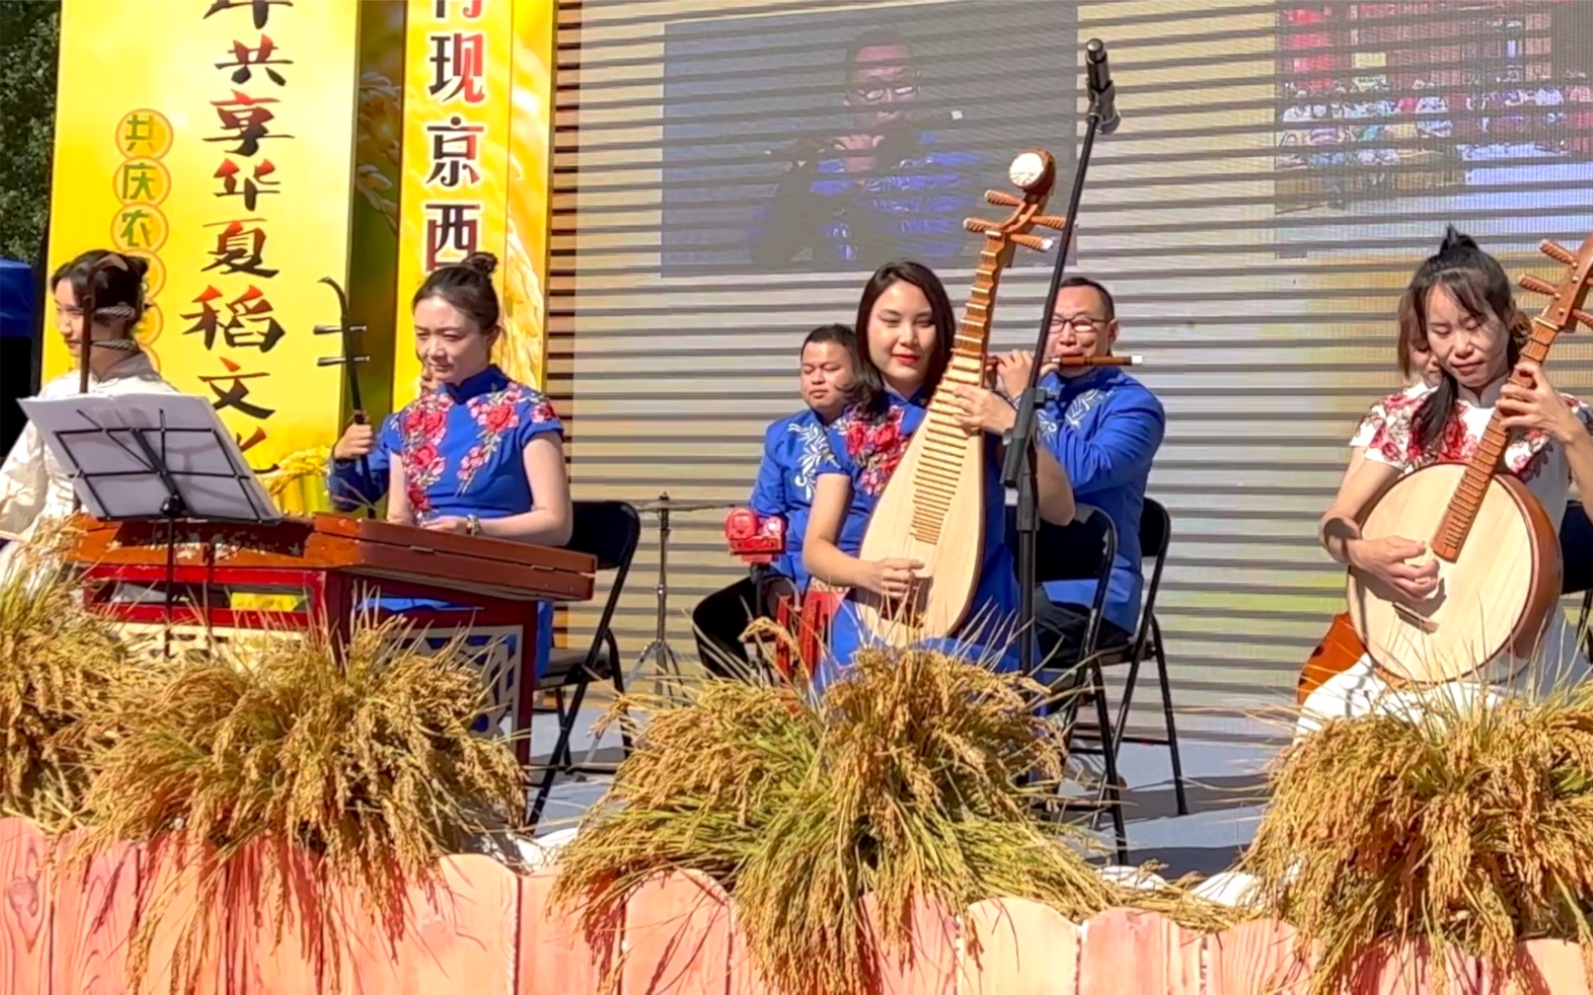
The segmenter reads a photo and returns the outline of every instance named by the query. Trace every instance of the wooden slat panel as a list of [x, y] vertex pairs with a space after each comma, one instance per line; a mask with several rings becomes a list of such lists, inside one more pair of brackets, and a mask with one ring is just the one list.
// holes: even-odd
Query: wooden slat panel
[[0, 990], [19, 993], [41, 991], [50, 981], [50, 955], [49, 926], [51, 915], [51, 881], [44, 874], [47, 844], [39, 828], [29, 820], [17, 818], [0, 819], [0, 883], [4, 899], [0, 907]]
[[[978, 902], [967, 911], [963, 928], [964, 941], [959, 956], [958, 995], [1074, 995], [1078, 981], [1080, 928], [1048, 907], [1026, 899], [1005, 898]], [[977, 939], [977, 954], [972, 948]]]
[[596, 991], [614, 962], [614, 954], [622, 938], [623, 916], [591, 945], [573, 915], [553, 913], [551, 895], [557, 875], [553, 869], [540, 869], [531, 874], [519, 877], [520, 903], [518, 944], [519, 979], [517, 995], [539, 995], [543, 993]]
[[1195, 995], [1202, 990], [1202, 937], [1186, 931], [1160, 914], [1135, 910], [1113, 909], [1092, 917], [1082, 925], [1083, 937], [1079, 976], [1079, 995], [1117, 995], [1126, 991], [1165, 993], [1169, 995]]
[[81, 830], [68, 835], [57, 845], [52, 873], [55, 897], [52, 911], [51, 991], [56, 995], [115, 995], [128, 987], [127, 956], [136, 919], [141, 849], [122, 842], [90, 857], [80, 850], [87, 833]]
[[727, 897], [713, 881], [696, 872], [671, 873], [643, 884], [627, 902], [624, 959], [620, 995], [730, 995], [731, 914]]

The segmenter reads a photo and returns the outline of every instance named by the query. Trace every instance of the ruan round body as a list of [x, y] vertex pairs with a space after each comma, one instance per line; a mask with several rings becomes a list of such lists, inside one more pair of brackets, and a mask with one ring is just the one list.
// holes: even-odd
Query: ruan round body
[[[1468, 537], [1454, 563], [1440, 559], [1439, 589], [1432, 597], [1414, 604], [1365, 574], [1351, 569], [1347, 586], [1348, 609], [1356, 631], [1377, 668], [1395, 683], [1432, 685], [1463, 678], [1497, 682], [1509, 680], [1532, 660], [1560, 591], [1560, 548], [1554, 525], [1527, 485], [1511, 475], [1492, 476]], [[1442, 464], [1421, 469], [1398, 480], [1378, 500], [1362, 525], [1362, 538], [1400, 537], [1432, 544], [1447, 509], [1459, 489], [1466, 467], [1461, 464]]]

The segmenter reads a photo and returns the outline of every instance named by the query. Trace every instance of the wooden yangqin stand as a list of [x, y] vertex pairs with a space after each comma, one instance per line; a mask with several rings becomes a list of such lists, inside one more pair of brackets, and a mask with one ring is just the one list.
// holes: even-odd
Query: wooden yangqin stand
[[[76, 522], [81, 534], [71, 557], [83, 567], [90, 605], [134, 627], [166, 629], [201, 646], [239, 635], [299, 630], [324, 625], [344, 639], [357, 612], [380, 597], [435, 600], [469, 608], [404, 612], [427, 642], [446, 641], [464, 630], [468, 644], [483, 643], [493, 695], [489, 726], [512, 710], [516, 730], [528, 728], [534, 696], [532, 653], [538, 634], [536, 602], [581, 602], [592, 598], [596, 561], [586, 554], [495, 539], [444, 533], [387, 522], [321, 514], [263, 525], [187, 521], [176, 524], [175, 550], [169, 549], [164, 522], [107, 522], [81, 515]], [[520, 737], [515, 745], [523, 763], [528, 761], [529, 737]], [[178, 596], [167, 600], [167, 585], [175, 586]]]

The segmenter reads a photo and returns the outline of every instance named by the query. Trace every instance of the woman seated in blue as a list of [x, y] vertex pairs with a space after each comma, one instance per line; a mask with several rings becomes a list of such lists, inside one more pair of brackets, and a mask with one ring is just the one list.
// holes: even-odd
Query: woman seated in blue
[[[811, 575], [837, 587], [863, 589], [891, 597], [905, 596], [922, 564], [902, 559], [865, 561], [840, 549], [836, 540], [849, 516], [867, 520], [906, 449], [913, 432], [923, 423], [929, 401], [949, 364], [957, 322], [943, 285], [931, 270], [915, 262], [897, 261], [879, 268], [866, 284], [858, 311], [860, 400], [830, 426], [832, 460], [820, 471], [804, 546], [804, 563]], [[1000, 441], [992, 435], [986, 461], [984, 555], [978, 588], [961, 633], [926, 645], [977, 660], [998, 656], [1000, 669], [1015, 669], [1018, 658], [1010, 627], [1019, 603], [1013, 556], [1005, 541], [1005, 495], [995, 450]], [[821, 687], [849, 668], [856, 649], [870, 642], [848, 600], [837, 613], [832, 626], [831, 651], [814, 680]]]
[[[434, 270], [413, 298], [415, 345], [432, 387], [386, 422], [381, 443], [391, 459], [387, 520], [430, 529], [559, 547], [570, 540], [573, 518], [562, 445], [561, 425], [550, 403], [537, 390], [510, 379], [491, 361], [491, 351], [501, 332], [499, 303], [490, 278], [497, 261], [491, 254], [474, 253], [462, 263]], [[539, 605], [535, 671], [543, 674], [551, 644], [552, 606]], [[459, 607], [408, 599], [382, 599], [386, 610], [435, 610]]]

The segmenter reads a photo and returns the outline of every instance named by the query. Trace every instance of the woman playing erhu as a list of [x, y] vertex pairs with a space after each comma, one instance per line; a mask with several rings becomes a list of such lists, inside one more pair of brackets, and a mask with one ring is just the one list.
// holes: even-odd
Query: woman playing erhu
[[[1503, 470], [1524, 482], [1555, 524], [1561, 521], [1572, 481], [1582, 493], [1593, 493], [1593, 413], [1584, 403], [1555, 391], [1541, 368], [1519, 357], [1530, 323], [1515, 306], [1508, 277], [1500, 265], [1471, 239], [1450, 229], [1441, 247], [1416, 272], [1400, 304], [1401, 331], [1410, 343], [1425, 342], [1440, 373], [1433, 385], [1390, 396], [1372, 412], [1364, 462], [1348, 476], [1322, 521], [1320, 536], [1333, 558], [1419, 604], [1439, 589], [1439, 566], [1420, 537], [1361, 538], [1359, 520], [1386, 488], [1404, 474], [1438, 463], [1464, 463], [1475, 453], [1496, 406], [1511, 437], [1503, 455]], [[1505, 685], [1487, 686], [1458, 680], [1423, 691], [1397, 691], [1379, 677], [1367, 655], [1314, 690], [1304, 702], [1298, 732], [1307, 733], [1328, 719], [1377, 712], [1411, 714], [1424, 694], [1438, 694], [1458, 702], [1491, 697], [1505, 688], [1546, 690], [1557, 683], [1584, 679], [1588, 669], [1562, 612], [1555, 608], [1534, 658]], [[1521, 372], [1528, 387], [1506, 382], [1513, 370]]]

